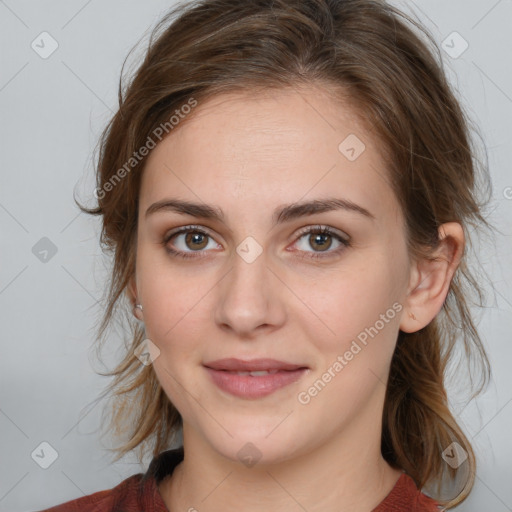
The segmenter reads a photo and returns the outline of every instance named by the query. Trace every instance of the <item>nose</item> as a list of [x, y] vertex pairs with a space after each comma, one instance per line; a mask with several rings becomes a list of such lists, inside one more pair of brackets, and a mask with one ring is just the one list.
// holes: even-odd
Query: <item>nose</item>
[[268, 266], [268, 259], [264, 250], [254, 261], [246, 260], [237, 253], [233, 255], [232, 267], [218, 284], [217, 291], [216, 306], [214, 316], [215, 322], [221, 329], [230, 331], [238, 338], [247, 340], [253, 339], [265, 331], [270, 332], [282, 326], [286, 317], [286, 310], [283, 298], [286, 288], [273, 269]]

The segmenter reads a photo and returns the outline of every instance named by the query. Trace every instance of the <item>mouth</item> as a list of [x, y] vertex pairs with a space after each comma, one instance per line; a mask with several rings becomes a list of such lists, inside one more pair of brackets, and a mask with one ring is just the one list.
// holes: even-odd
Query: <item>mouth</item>
[[213, 381], [221, 390], [238, 397], [248, 399], [255, 399], [270, 395], [280, 389], [297, 381], [310, 370], [307, 366], [290, 363], [272, 359], [255, 359], [247, 361], [233, 358], [228, 358], [206, 363], [203, 365]]
[[205, 363], [204, 366], [216, 370], [221, 370], [235, 372], [249, 372], [266, 371], [270, 372], [274, 371], [293, 371], [302, 368], [307, 368], [306, 366], [272, 359], [259, 359], [245, 360], [234, 358], [227, 358]]

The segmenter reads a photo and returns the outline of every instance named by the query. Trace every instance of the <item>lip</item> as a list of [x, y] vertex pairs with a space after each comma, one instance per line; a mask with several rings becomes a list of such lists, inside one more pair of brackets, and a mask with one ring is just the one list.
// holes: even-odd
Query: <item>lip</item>
[[280, 370], [285, 370], [290, 371], [306, 367], [303, 365], [295, 364], [267, 358], [247, 360], [243, 360], [235, 358], [225, 358], [203, 364], [207, 367], [216, 370], [239, 371], [250, 371], [273, 370], [275, 369]]
[[[255, 359], [246, 361], [234, 358], [227, 358], [203, 364], [212, 380], [221, 390], [238, 397], [248, 399], [255, 399], [267, 396], [286, 386], [290, 385], [300, 379], [309, 369], [304, 366], [271, 359]], [[262, 376], [240, 375], [234, 372], [264, 371], [265, 369], [273, 372]]]

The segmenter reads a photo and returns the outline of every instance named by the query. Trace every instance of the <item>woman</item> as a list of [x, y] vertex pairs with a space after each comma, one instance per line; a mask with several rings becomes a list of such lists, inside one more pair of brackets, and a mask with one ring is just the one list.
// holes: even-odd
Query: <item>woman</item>
[[[475, 459], [471, 446], [448, 407], [444, 385], [445, 369], [457, 341], [479, 356], [485, 383], [489, 364], [467, 307], [469, 291], [479, 289], [467, 267], [468, 225], [486, 225], [476, 193], [476, 173], [465, 117], [428, 45], [415, 33], [413, 21], [383, 2], [370, 0], [288, 0], [270, 1], [206, 0], [176, 7], [160, 22], [145, 58], [125, 91], [120, 90], [120, 107], [103, 134], [97, 177], [98, 208], [83, 211], [103, 216], [102, 242], [114, 253], [110, 298], [100, 333], [104, 333], [117, 305], [129, 307], [137, 319], [127, 356], [112, 373], [116, 402], [112, 424], [118, 433], [128, 421], [131, 429], [118, 455], [149, 446], [154, 458], [146, 474], [135, 475], [109, 489], [47, 510], [55, 511], [216, 510], [429, 511], [456, 505], [466, 498], [474, 482]], [[184, 446], [168, 450], [181, 432]]]

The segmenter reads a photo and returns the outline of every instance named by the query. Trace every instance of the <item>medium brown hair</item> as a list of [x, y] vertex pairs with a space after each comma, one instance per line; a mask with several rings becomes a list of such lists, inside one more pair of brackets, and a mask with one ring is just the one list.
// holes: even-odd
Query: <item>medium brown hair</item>
[[104, 316], [98, 331], [100, 346], [107, 339], [106, 331], [118, 315], [125, 315], [129, 332], [122, 361], [107, 376], [116, 376], [105, 392], [113, 394], [111, 425], [115, 436], [124, 436], [125, 442], [115, 450], [119, 458], [138, 447], [140, 461], [147, 445], [154, 456], [167, 449], [182, 425], [181, 417], [160, 386], [152, 366], [143, 366], [133, 352], [144, 338], [144, 329], [132, 319], [132, 303], [125, 292], [135, 270], [139, 190], [146, 157], [140, 157], [140, 151], [163, 125], [170, 134], [194, 115], [180, 116], [178, 125], [168, 121], [171, 115], [193, 100], [198, 104], [224, 93], [318, 86], [339, 99], [346, 98], [385, 148], [389, 178], [405, 216], [408, 251], [413, 258], [431, 257], [439, 242], [438, 229], [443, 222], [457, 221], [465, 228], [466, 248], [440, 313], [427, 326], [412, 334], [400, 331], [391, 365], [383, 412], [382, 453], [391, 466], [405, 470], [420, 488], [456, 479], [456, 471], [446, 465], [441, 453], [455, 440], [467, 451], [467, 478], [458, 497], [445, 501], [448, 508], [464, 500], [474, 484], [476, 461], [471, 445], [450, 410], [444, 384], [448, 366], [460, 345], [467, 360], [475, 396], [486, 386], [490, 375], [489, 363], [470, 311], [470, 295], [476, 296], [482, 306], [483, 291], [468, 264], [468, 249], [472, 248], [469, 228], [491, 227], [483, 215], [484, 203], [476, 194], [492, 188], [485, 166], [477, 162], [475, 148], [470, 136], [470, 123], [445, 78], [441, 56], [432, 37], [419, 23], [381, 0], [205, 0], [178, 4], [161, 19], [152, 32], [145, 58], [124, 88], [122, 71], [119, 86], [119, 108], [101, 135], [97, 171], [96, 208], [79, 207], [85, 212], [102, 217], [101, 245], [113, 258]]

